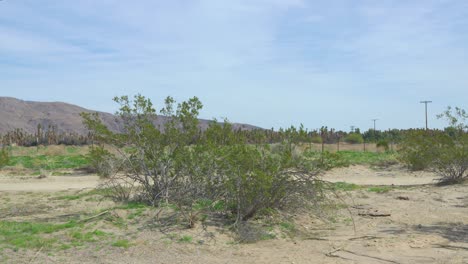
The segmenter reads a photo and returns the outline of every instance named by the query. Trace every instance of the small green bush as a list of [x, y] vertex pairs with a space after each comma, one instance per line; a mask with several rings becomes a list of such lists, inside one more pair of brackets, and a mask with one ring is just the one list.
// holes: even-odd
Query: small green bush
[[468, 179], [468, 134], [463, 134], [445, 144], [439, 146], [438, 155], [434, 158], [433, 167], [440, 178], [438, 179], [440, 184], [447, 184], [460, 183]]
[[108, 177], [112, 175], [118, 171], [119, 163], [116, 157], [107, 150], [102, 146], [91, 146], [89, 152], [88, 156], [90, 161], [90, 165], [93, 170], [99, 175], [103, 177]]
[[[468, 177], [468, 136], [467, 132], [463, 130], [466, 125], [462, 124], [455, 130], [437, 131], [431, 131], [419, 130], [410, 132], [405, 138], [401, 145], [400, 154], [401, 160], [414, 170], [427, 169], [431, 169], [441, 177], [438, 179], [440, 184], [446, 184], [459, 183], [465, 181]], [[452, 116], [448, 111], [445, 115]]]
[[131, 245], [130, 241], [126, 239], [122, 239], [124, 240], [119, 240], [111, 244], [113, 245], [111, 246], [124, 248], [129, 248]]
[[389, 151], [389, 142], [386, 140], [379, 140], [376, 145], [379, 148], [384, 148], [385, 151]]
[[3, 147], [0, 151], [0, 168], [1, 168], [8, 165], [10, 161], [10, 154], [7, 148], [5, 147]]
[[311, 138], [311, 142], [313, 143], [320, 144], [322, 143], [322, 138], [319, 136], [315, 136]]
[[344, 138], [345, 142], [352, 144], [361, 144], [365, 141], [364, 140], [361, 134], [355, 133], [351, 133]]
[[350, 165], [349, 161], [347, 160], [341, 152], [336, 152], [334, 153], [326, 151], [322, 152], [313, 151], [309, 151], [304, 153], [304, 157], [311, 163], [313, 167], [319, 168], [323, 170], [329, 170], [333, 168], [342, 167], [346, 167]]
[[445, 134], [439, 131], [434, 131], [416, 130], [410, 132], [406, 134], [400, 146], [399, 155], [401, 161], [405, 164], [412, 170], [423, 170], [429, 168], [433, 164], [435, 159], [439, 154], [439, 146], [446, 144], [450, 141], [450, 138]]

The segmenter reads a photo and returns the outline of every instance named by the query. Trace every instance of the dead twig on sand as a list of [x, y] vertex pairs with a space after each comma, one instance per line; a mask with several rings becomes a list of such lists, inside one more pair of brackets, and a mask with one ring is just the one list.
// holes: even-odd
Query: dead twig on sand
[[83, 219], [79, 220], [78, 223], [85, 222], [86, 222], [93, 219], [97, 218], [101, 216], [109, 213], [111, 211], [107, 210], [105, 211], [100, 213], [96, 215]]
[[337, 252], [344, 252], [358, 256], [363, 257], [365, 257], [373, 259], [384, 262], [399, 264], [401, 263], [391, 260], [389, 260], [377, 257], [367, 255], [358, 253], [344, 249], [340, 248], [335, 250], [334, 250], [326, 254], [325, 255], [329, 257], [336, 257], [348, 260], [354, 260], [349, 258], [348, 258], [334, 254]]
[[435, 246], [439, 248], [443, 248], [455, 250], [468, 250], [468, 247], [459, 246], [449, 245], [435, 244]]
[[381, 239], [384, 237], [369, 236], [365, 235], [367, 236], [363, 236], [350, 238], [348, 240], [352, 241], [356, 240], [365, 239], [369, 240], [374, 239]]
[[42, 250], [43, 249], [43, 245], [36, 253], [33, 258], [29, 261], [29, 263], [33, 263], [34, 261]]
[[392, 215], [389, 213], [384, 213], [376, 211], [372, 212], [362, 212], [358, 213], [359, 216], [363, 216], [380, 217], [387, 217]]

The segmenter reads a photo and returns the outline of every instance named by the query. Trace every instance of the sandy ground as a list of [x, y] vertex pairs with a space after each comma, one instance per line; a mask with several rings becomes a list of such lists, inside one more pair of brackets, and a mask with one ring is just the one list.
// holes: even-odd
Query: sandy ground
[[[252, 244], [234, 244], [232, 238], [214, 226], [182, 231], [192, 235], [194, 239], [192, 243], [168, 243], [160, 229], [149, 228], [149, 223], [140, 224], [139, 229], [127, 230], [127, 235], [134, 245], [128, 249], [112, 247], [93, 247], [75, 248], [52, 253], [32, 251], [14, 252], [8, 249], [0, 253], [0, 262], [10, 263], [409, 263], [468, 263], [468, 184], [439, 187], [432, 185], [435, 175], [426, 172], [410, 173], [396, 167], [384, 170], [376, 170], [361, 165], [333, 170], [324, 175], [324, 180], [341, 181], [363, 185], [388, 185], [401, 186], [384, 193], [376, 193], [363, 188], [344, 194], [343, 198], [350, 207], [340, 211], [334, 221], [325, 222], [306, 213], [295, 215], [295, 225], [302, 231], [300, 235], [257, 242]], [[95, 187], [99, 182], [96, 176], [54, 176], [42, 179], [24, 177], [20, 179], [2, 176], [0, 180], [0, 196], [3, 200], [0, 210], [0, 220], [43, 220], [47, 217], [66, 215], [102, 205], [89, 202], [75, 201], [52, 207], [50, 193], [44, 196], [42, 191], [58, 191], [77, 192], [78, 189]], [[23, 213], [14, 215], [12, 208]], [[388, 216], [370, 216], [383, 214]]]
[[[438, 176], [433, 173], [420, 171], [414, 172], [409, 171], [399, 166], [394, 166], [384, 169], [374, 169], [367, 166], [359, 165], [334, 169], [326, 173], [322, 179], [332, 182], [343, 182], [352, 183], [360, 185], [392, 185], [399, 186], [433, 184]], [[96, 188], [101, 182], [98, 176], [94, 175], [78, 175], [56, 176], [51, 176], [41, 179], [34, 176], [8, 176], [0, 174], [0, 191], [57, 191]]]
[[5, 191], [33, 191], [37, 192], [46, 191], [58, 191], [67, 190], [84, 189], [95, 188], [99, 185], [100, 181], [98, 176], [92, 175], [88, 175], [84, 176], [80, 175], [56, 176], [51, 176], [41, 179], [37, 177], [33, 176], [10, 176], [0, 175], [0, 192]]
[[334, 169], [326, 173], [323, 177], [324, 180], [335, 182], [343, 182], [352, 183], [360, 185], [392, 185], [399, 186], [416, 185], [433, 184], [437, 182], [436, 180], [438, 177], [435, 173], [423, 171], [418, 171], [412, 172], [399, 165], [378, 169], [362, 165], [355, 165], [348, 167]]

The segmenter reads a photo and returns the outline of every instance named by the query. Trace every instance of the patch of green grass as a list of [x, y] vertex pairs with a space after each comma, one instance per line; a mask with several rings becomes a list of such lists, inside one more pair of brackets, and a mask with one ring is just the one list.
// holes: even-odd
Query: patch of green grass
[[356, 190], [361, 188], [361, 186], [351, 183], [341, 182], [337, 182], [333, 184], [333, 189], [337, 190], [346, 191], [351, 191]]
[[119, 240], [111, 244], [112, 246], [117, 247], [128, 248], [132, 245], [131, 244], [128, 239], [121, 239], [123, 240]]
[[19, 248], [30, 248], [51, 247], [58, 239], [44, 235], [46, 234], [51, 234], [66, 229], [78, 226], [75, 222], [70, 222], [63, 224], [36, 223], [32, 222], [20, 222], [0, 221], [0, 245], [4, 245], [8, 247]]
[[385, 193], [390, 191], [391, 189], [392, 191], [392, 187], [387, 186], [384, 186], [380, 187], [371, 187], [366, 190], [370, 192], [381, 193]]
[[69, 154], [74, 154], [78, 152], [79, 148], [78, 148], [74, 146], [68, 146], [66, 147], [65, 148], [66, 152]]
[[81, 198], [83, 196], [77, 195], [66, 195], [64, 196], [60, 196], [55, 198], [55, 199], [60, 200], [77, 200]]
[[107, 235], [108, 234], [104, 232], [99, 230], [95, 230], [91, 232], [88, 232], [84, 233], [78, 230], [76, 230], [70, 233], [71, 241], [72, 245], [78, 246], [79, 245], [83, 245], [85, 241], [86, 242], [96, 242], [98, 237], [103, 237]]
[[396, 152], [372, 152], [352, 151], [340, 151], [339, 153], [351, 164], [359, 164], [376, 165], [387, 162], [395, 162], [397, 161]]
[[41, 155], [35, 156], [14, 156], [10, 158], [8, 165], [11, 166], [21, 166], [28, 169], [35, 169], [33, 170], [42, 169], [48, 170], [65, 169], [70, 169], [86, 167], [91, 163], [88, 157], [83, 155], [76, 155], [72, 156], [68, 155], [59, 155], [55, 156]]
[[127, 219], [133, 219], [142, 215], [142, 214], [145, 210], [145, 208], [139, 208], [137, 209], [136, 210], [136, 211], [132, 213], [127, 216]]
[[276, 234], [272, 233], [265, 233], [261, 235], [260, 240], [268, 240], [275, 239], [277, 237]]
[[178, 242], [181, 243], [191, 243], [193, 239], [192, 236], [187, 235], [183, 235], [183, 236], [179, 238]]
[[122, 209], [126, 210], [133, 209], [147, 208], [149, 206], [143, 203], [133, 202], [129, 202], [122, 205], [115, 207], [115, 209]]
[[281, 222], [279, 225], [281, 228], [282, 229], [286, 231], [291, 232], [295, 230], [295, 225], [293, 223], [289, 222]]

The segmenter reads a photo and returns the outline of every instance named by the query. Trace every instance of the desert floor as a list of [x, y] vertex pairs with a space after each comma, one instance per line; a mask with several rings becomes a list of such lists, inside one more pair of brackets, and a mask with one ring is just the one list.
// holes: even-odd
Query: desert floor
[[[61, 223], [75, 219], [82, 222], [80, 232], [102, 230], [105, 235], [91, 239], [78, 239], [75, 233], [65, 230], [56, 234], [44, 234], [48, 236], [58, 235], [57, 241], [75, 241], [72, 247], [64, 246], [57, 242], [55, 246], [17, 249], [5, 246], [0, 248], [0, 262], [5, 263], [468, 263], [468, 185], [436, 186], [434, 181], [436, 175], [426, 172], [409, 172], [399, 166], [377, 169], [359, 165], [331, 170], [323, 175], [325, 181], [354, 183], [358, 186], [340, 194], [339, 200], [344, 206], [339, 206], [336, 212], [323, 218], [312, 212], [302, 212], [288, 216], [294, 226], [294, 230], [281, 229], [281, 225], [271, 224], [270, 232], [277, 232], [271, 238], [252, 243], [237, 243], [231, 233], [214, 221], [189, 229], [178, 226], [165, 226], [155, 220], [159, 211], [151, 208], [125, 208], [91, 191], [101, 183], [97, 176], [85, 175], [50, 176], [42, 179], [31, 176], [0, 176], [0, 222], [34, 222]], [[125, 247], [115, 243], [120, 240], [128, 241]], [[0, 247], [3, 236], [0, 232]]]

